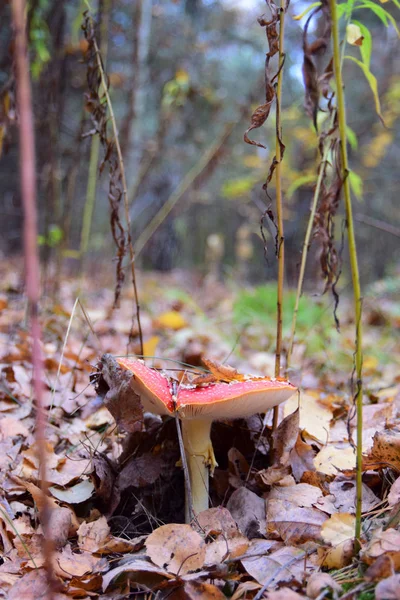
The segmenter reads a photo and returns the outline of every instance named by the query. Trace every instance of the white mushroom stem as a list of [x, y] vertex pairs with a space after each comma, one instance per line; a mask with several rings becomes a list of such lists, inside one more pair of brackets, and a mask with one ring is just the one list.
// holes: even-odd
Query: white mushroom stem
[[[182, 432], [183, 440], [188, 467], [193, 501], [193, 511], [195, 515], [204, 510], [208, 509], [209, 503], [209, 473], [213, 474], [214, 470], [217, 465], [214, 454], [210, 437], [212, 420], [190, 419], [184, 419], [182, 422]], [[187, 492], [185, 492], [185, 519], [188, 524], [190, 521], [190, 517], [189, 502]]]

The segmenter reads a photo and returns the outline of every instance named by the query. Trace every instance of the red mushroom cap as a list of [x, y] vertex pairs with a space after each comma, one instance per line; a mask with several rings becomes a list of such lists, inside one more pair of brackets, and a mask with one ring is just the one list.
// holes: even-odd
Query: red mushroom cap
[[240, 381], [211, 383], [205, 386], [179, 385], [177, 397], [173, 397], [173, 389], [170, 379], [158, 371], [145, 366], [142, 361], [126, 358], [116, 359], [121, 367], [131, 371], [133, 375], [131, 382], [132, 389], [140, 396], [144, 409], [157, 414], [164, 415], [171, 414], [178, 410], [179, 418], [232, 419], [249, 416], [259, 412], [263, 412], [281, 403], [287, 399], [296, 391], [296, 387], [287, 381], [268, 378], [257, 378]]

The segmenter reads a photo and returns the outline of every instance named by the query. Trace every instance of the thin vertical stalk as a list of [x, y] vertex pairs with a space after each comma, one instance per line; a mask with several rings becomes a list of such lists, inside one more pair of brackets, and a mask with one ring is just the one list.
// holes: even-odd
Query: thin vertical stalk
[[19, 117], [20, 168], [22, 201], [24, 214], [24, 247], [26, 290], [28, 301], [28, 311], [32, 340], [33, 389], [36, 408], [36, 420], [35, 433], [39, 462], [39, 478], [43, 499], [38, 507], [40, 519], [45, 536], [44, 547], [45, 565], [49, 581], [49, 593], [47, 598], [53, 598], [54, 582], [52, 571], [52, 546], [49, 528], [50, 512], [50, 506], [47, 494], [46, 471], [46, 453], [45, 434], [46, 420], [43, 402], [43, 370], [40, 341], [41, 337], [41, 330], [38, 315], [39, 311], [40, 283], [39, 260], [37, 242], [36, 172], [33, 114], [29, 70], [26, 27], [26, 7], [25, 0], [12, 0], [12, 11], [15, 39], [15, 60], [17, 87], [17, 102]]
[[363, 389], [362, 380], [362, 302], [359, 273], [351, 199], [350, 184], [348, 176], [349, 171], [347, 150], [345, 101], [341, 65], [339, 30], [336, 0], [330, 0], [332, 23], [332, 30], [334, 70], [336, 85], [338, 121], [341, 145], [340, 149], [344, 180], [343, 185], [348, 237], [350, 262], [353, 288], [356, 331], [355, 332], [355, 369], [357, 378], [355, 400], [357, 412], [357, 440], [356, 463], [356, 517], [355, 538], [359, 541], [361, 534], [362, 487], [362, 419], [363, 415], [362, 398]]
[[140, 318], [140, 308], [136, 278], [135, 263], [135, 255], [132, 242], [131, 231], [131, 224], [128, 201], [126, 176], [125, 172], [124, 163], [119, 140], [115, 116], [109, 93], [106, 79], [97, 42], [94, 37], [94, 45], [97, 63], [105, 96], [110, 114], [110, 118], [112, 125], [115, 146], [120, 167], [122, 184], [128, 242], [130, 257], [131, 274], [136, 308], [136, 315], [139, 333], [140, 345], [140, 352], [143, 356], [143, 337]]
[[303, 289], [305, 270], [310, 243], [314, 220], [321, 188], [324, 177], [329, 151], [329, 145], [327, 145], [321, 160], [317, 181], [311, 206], [310, 214], [302, 249], [302, 254], [296, 296], [295, 305], [292, 319], [291, 332], [286, 362], [286, 373], [290, 366], [294, 343], [298, 312], [299, 308], [299, 304]]
[[[99, 159], [100, 147], [100, 139], [98, 133], [91, 137], [91, 143], [89, 165], [85, 205], [84, 209], [79, 253], [80, 257], [80, 280], [82, 280], [86, 255], [88, 250], [94, 209], [96, 200], [97, 180], [97, 171]], [[103, 64], [106, 66], [108, 49], [108, 35], [111, 6], [111, 0], [106, 0], [103, 2], [99, 1], [100, 29], [100, 48]]]
[[[276, 343], [275, 366], [275, 378], [280, 376], [282, 345], [283, 294], [284, 280], [284, 238], [282, 200], [282, 172], [281, 167], [282, 155], [280, 142], [281, 138], [281, 113], [283, 72], [284, 50], [284, 32], [286, 0], [281, 0], [279, 20], [280, 24], [279, 31], [279, 70], [277, 82], [276, 97], [276, 143], [275, 154], [277, 162], [275, 172], [276, 194], [277, 232], [278, 244], [277, 248], [278, 256], [277, 309], [277, 322]], [[273, 413], [273, 430], [275, 430], [278, 424], [279, 408], [275, 407]]]

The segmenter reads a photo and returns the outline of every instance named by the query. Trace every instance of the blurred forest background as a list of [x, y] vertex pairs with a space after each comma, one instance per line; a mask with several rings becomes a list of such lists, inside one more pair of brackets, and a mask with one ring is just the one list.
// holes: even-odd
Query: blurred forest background
[[[276, 277], [273, 232], [267, 230], [269, 262], [264, 259], [259, 220], [267, 204], [262, 188], [275, 145], [273, 117], [254, 137], [268, 146], [266, 151], [242, 142], [254, 108], [264, 100], [264, 63], [267, 46], [264, 30], [256, 23], [266, 6], [262, 0], [100, 0], [90, 5], [98, 25], [97, 33], [110, 83], [110, 93], [118, 125], [128, 181], [132, 235], [140, 268], [166, 271], [177, 268], [199, 269], [203, 273], [215, 268], [226, 278], [257, 284]], [[84, 55], [87, 45], [81, 27], [87, 3], [80, 0], [33, 0], [29, 3], [28, 24], [35, 118], [39, 196], [41, 258], [45, 265], [63, 265], [70, 270], [89, 269], [92, 261], [105, 260], [113, 272], [111, 257], [115, 255], [110, 229], [107, 170], [97, 176], [104, 152], [95, 138], [87, 104], [88, 88]], [[377, 78], [385, 126], [377, 118], [372, 90], [356, 63], [345, 61], [344, 65], [353, 191], [356, 195], [355, 214], [362, 283], [395, 276], [399, 259], [400, 213], [398, 207], [398, 181], [400, 117], [400, 68], [397, 33], [392, 26], [385, 28], [370, 9], [361, 16], [373, 36], [371, 70]], [[283, 94], [283, 137], [286, 147], [283, 170], [286, 250], [286, 275], [289, 285], [296, 285], [298, 267], [318, 166], [317, 135], [305, 113], [302, 73], [302, 29], [305, 19], [294, 20], [309, 4], [299, 1], [292, 1], [285, 34], [286, 54]], [[0, 251], [4, 257], [22, 252], [22, 215], [19, 182], [13, 51], [10, 3], [0, 3], [0, 196], [1, 200]], [[319, 289], [318, 243], [313, 243], [307, 273], [308, 289]], [[167, 202], [172, 209], [151, 236], [148, 226]], [[396, 17], [396, 5], [387, 2], [385, 9]], [[358, 56], [359, 48], [348, 45], [346, 52]]]

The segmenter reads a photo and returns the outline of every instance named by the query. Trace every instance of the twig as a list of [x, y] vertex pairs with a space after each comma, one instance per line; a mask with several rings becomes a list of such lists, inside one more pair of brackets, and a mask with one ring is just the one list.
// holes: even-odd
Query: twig
[[396, 237], [400, 238], [400, 228], [379, 219], [374, 218], [367, 215], [360, 214], [356, 214], [355, 219], [360, 222], [390, 234]]
[[108, 84], [105, 75], [97, 42], [94, 36], [93, 41], [96, 56], [97, 64], [99, 71], [103, 88], [110, 114], [110, 118], [114, 136], [114, 141], [117, 153], [120, 168], [126, 221], [127, 229], [127, 234], [130, 257], [131, 271], [135, 302], [136, 306], [136, 315], [139, 333], [141, 353], [143, 356], [143, 337], [140, 316], [140, 307], [137, 287], [135, 267], [135, 253], [133, 247], [131, 233], [131, 224], [129, 210], [127, 191], [127, 185], [123, 158], [119, 141], [118, 132], [113, 108], [108, 90]]
[[151, 237], [170, 213], [176, 204], [193, 184], [198, 176], [199, 177], [209, 164], [216, 156], [236, 125], [236, 122], [226, 124], [220, 136], [210, 145], [190, 171], [186, 175], [177, 188], [169, 197], [159, 211], [141, 233], [135, 245], [135, 251], [137, 257]]
[[359, 541], [361, 534], [362, 490], [362, 437], [363, 429], [362, 415], [363, 411], [362, 400], [363, 387], [362, 378], [362, 364], [363, 360], [362, 349], [362, 302], [354, 226], [352, 210], [350, 184], [348, 175], [349, 171], [347, 151], [346, 121], [345, 102], [342, 76], [340, 50], [339, 27], [336, 0], [330, 0], [330, 4], [332, 19], [332, 30], [334, 70], [336, 85], [338, 120], [340, 136], [340, 148], [344, 182], [343, 183], [345, 205], [349, 247], [349, 251], [353, 288], [356, 330], [355, 335], [355, 368], [357, 381], [356, 386], [355, 401], [357, 409], [357, 441], [356, 464], [356, 517], [355, 538]]
[[[281, 0], [279, 15], [279, 68], [276, 93], [276, 134], [275, 145], [276, 167], [275, 171], [276, 193], [277, 235], [278, 280], [277, 287], [277, 323], [276, 342], [275, 365], [275, 377], [280, 377], [282, 347], [283, 292], [284, 282], [284, 237], [282, 199], [282, 173], [281, 164], [283, 156], [281, 150], [281, 114], [282, 92], [284, 53], [284, 32], [286, 5], [286, 0]], [[273, 432], [277, 428], [279, 415], [279, 407], [274, 407], [273, 412], [273, 423], [272, 428]]]
[[39, 508], [39, 514], [44, 533], [44, 555], [49, 587], [47, 598], [52, 599], [55, 588], [55, 581], [52, 569], [52, 560], [53, 548], [49, 527], [51, 509], [47, 494], [45, 429], [46, 425], [46, 417], [43, 402], [43, 391], [42, 374], [43, 370], [40, 341], [41, 337], [41, 331], [39, 319], [40, 278], [37, 239], [36, 179], [35, 160], [34, 129], [32, 103], [29, 75], [29, 63], [27, 47], [26, 22], [25, 20], [26, 10], [25, 0], [12, 0], [12, 11], [15, 39], [15, 62], [17, 77], [17, 102], [19, 114], [20, 167], [22, 199], [24, 214], [24, 245], [26, 290], [28, 301], [28, 312], [31, 330], [32, 345], [33, 388], [36, 407], [36, 419], [35, 434], [39, 460], [39, 480], [43, 498], [42, 504]]

